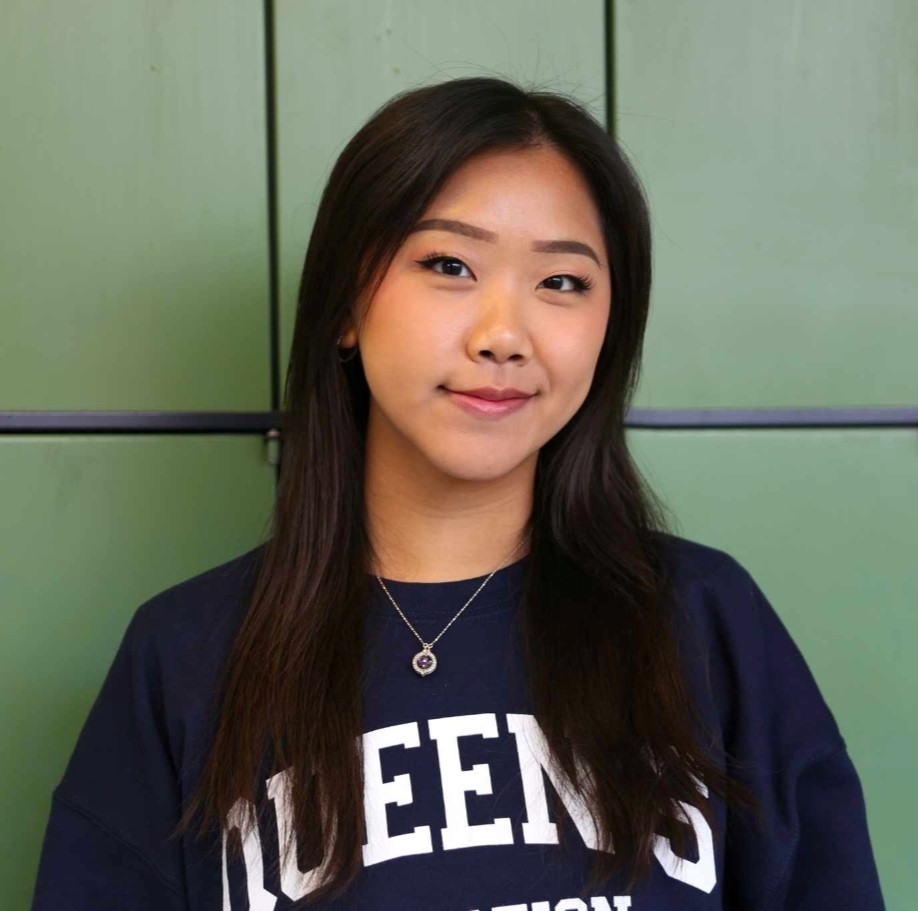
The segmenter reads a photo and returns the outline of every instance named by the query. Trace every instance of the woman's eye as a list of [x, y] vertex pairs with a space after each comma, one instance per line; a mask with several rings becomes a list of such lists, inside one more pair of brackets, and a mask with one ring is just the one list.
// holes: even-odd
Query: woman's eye
[[[418, 264], [427, 269], [440, 274], [461, 277], [461, 269], [469, 269], [462, 261], [454, 257], [436, 254], [427, 257], [418, 261]], [[441, 264], [443, 265], [443, 270], [435, 268]]]
[[587, 276], [563, 275], [557, 276], [553, 276], [545, 280], [546, 283], [562, 283], [565, 281], [571, 282], [572, 287], [562, 287], [558, 284], [550, 285], [549, 290], [572, 291], [579, 293], [583, 293], [588, 290], [593, 286], [593, 281]]

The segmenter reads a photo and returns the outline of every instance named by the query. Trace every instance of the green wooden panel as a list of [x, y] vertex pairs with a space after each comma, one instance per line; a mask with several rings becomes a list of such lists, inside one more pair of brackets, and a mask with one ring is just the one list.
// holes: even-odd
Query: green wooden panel
[[193, 3], [164, 3], [159, 0], [110, 0], [53, 4], [13, 0], [4, 3], [0, 45], [0, 82], [4, 87], [0, 130], [0, 410], [141, 409], [188, 410], [269, 408], [264, 43], [261, 4], [240, 0], [197, 0]]
[[616, 133], [636, 162], [650, 196], [656, 246], [654, 308], [646, 344], [647, 372], [636, 403], [646, 407], [714, 407], [914, 404], [918, 399], [918, 306], [918, 53], [918, 4], [898, 0], [741, 3], [719, 0], [698, 4], [620, 0], [614, 4]]
[[0, 437], [0, 715], [3, 719], [0, 753], [5, 785], [0, 791], [0, 818], [15, 822], [15, 837], [5, 837], [0, 863], [4, 908], [26, 908], [29, 904], [53, 788], [57, 783], [133, 611], [153, 594], [258, 545], [269, 516], [274, 490], [274, 469], [266, 463], [260, 437]]
[[918, 891], [918, 871], [906, 847], [914, 843], [913, 822], [918, 814], [918, 789], [914, 783], [918, 733], [914, 721], [918, 668], [907, 645], [918, 639], [918, 562], [915, 558], [918, 535], [918, 454], [914, 430], [737, 431], [659, 431], [630, 429], [628, 442], [647, 479], [669, 504], [681, 535], [729, 552], [748, 568], [782, 618], [801, 649], [837, 719], [864, 786], [870, 830], [889, 911], [912, 908]]
[[395, 0], [383, 4], [365, 0], [343, 3], [332, 0], [277, 0], [275, 30], [277, 91], [282, 379], [285, 374], [296, 306], [297, 286], [319, 198], [331, 167], [346, 143], [379, 105], [406, 88], [472, 75], [493, 75], [534, 82], [575, 95], [604, 123], [606, 107], [604, 5], [600, 0], [575, 0], [561, 5], [549, 0], [470, 0], [458, 4], [449, 0]]

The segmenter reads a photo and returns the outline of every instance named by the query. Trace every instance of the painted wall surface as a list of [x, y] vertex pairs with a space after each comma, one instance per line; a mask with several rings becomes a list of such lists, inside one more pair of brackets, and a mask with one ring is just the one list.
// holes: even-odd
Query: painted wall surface
[[918, 256], [918, 5], [892, 0], [862, 5], [852, 0], [776, 0], [767, 4], [713, 0], [700, 4], [616, 0], [615, 57], [616, 132], [645, 182], [653, 215], [656, 247], [655, 315], [647, 336], [646, 375], [637, 404], [650, 407], [884, 406], [918, 402]]
[[156, 0], [94, 0], [90, 3], [49, 4], [12, 0], [4, 3], [0, 53], [0, 83], [4, 86], [0, 183], [0, 410], [255, 410], [266, 407], [268, 384], [266, 194], [264, 45], [260, 5], [241, 0], [166, 4]]
[[[272, 34], [266, 35], [261, 3], [162, 4], [148, 0], [45, 6], [12, 0], [0, 36], [0, 78], [8, 91], [0, 130], [0, 410], [266, 411], [272, 408], [269, 202], [277, 207], [278, 376], [285, 374], [300, 269], [324, 179], [345, 142], [378, 105], [402, 89], [460, 75], [497, 74], [566, 91], [583, 102], [619, 138], [645, 183], [653, 218], [656, 279], [638, 407], [678, 408], [911, 405], [918, 403], [916, 273], [918, 203], [918, 10], [910, 3], [749, 3], [501, 2], [274, 0]], [[130, 615], [149, 596], [257, 544], [268, 520], [275, 478], [258, 435], [0, 435], [0, 710], [6, 720], [0, 754], [8, 785], [0, 793], [5, 828], [0, 859], [5, 908], [27, 908], [51, 796]], [[907, 656], [918, 632], [918, 432], [905, 430], [630, 430], [628, 439], [642, 469], [670, 506], [678, 534], [730, 551], [755, 575], [800, 646], [838, 719], [864, 784], [872, 835], [889, 908], [911, 908], [918, 879], [907, 852], [918, 802], [914, 780], [916, 671]], [[276, 197], [269, 200], [266, 87], [275, 84]]]

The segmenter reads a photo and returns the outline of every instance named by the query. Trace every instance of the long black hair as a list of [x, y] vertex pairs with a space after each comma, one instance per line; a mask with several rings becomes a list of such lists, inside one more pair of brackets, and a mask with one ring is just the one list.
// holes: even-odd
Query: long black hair
[[248, 610], [225, 667], [212, 749], [182, 827], [200, 812], [202, 832], [223, 824], [238, 797], [255, 803], [261, 759], [270, 750], [279, 768], [290, 769], [293, 833], [301, 857], [322, 858], [325, 880], [306, 901], [341, 893], [359, 872], [365, 838], [360, 738], [362, 727], [360, 640], [369, 569], [376, 562], [365, 522], [363, 476], [369, 391], [359, 357], [341, 364], [335, 340], [358, 319], [357, 301], [372, 295], [397, 251], [449, 176], [470, 157], [485, 152], [547, 146], [560, 151], [580, 170], [600, 214], [611, 278], [611, 311], [589, 394], [577, 413], [539, 452], [528, 532], [530, 543], [522, 606], [524, 650], [535, 715], [557, 770], [583, 795], [605, 850], [595, 854], [595, 882], [627, 867], [632, 888], [650, 869], [655, 834], [668, 837], [683, 857], [687, 839], [680, 802], [694, 804], [712, 824], [710, 805], [697, 783], [743, 807], [755, 801], [698, 742], [698, 718], [681, 668], [673, 622], [673, 598], [660, 533], [668, 527], [665, 507], [643, 480], [626, 447], [624, 420], [639, 374], [651, 283], [651, 239], [647, 206], [635, 171], [609, 133], [573, 98], [495, 78], [475, 76], [402, 92], [376, 111], [340, 154], [324, 189], [303, 267], [285, 394], [283, 448], [271, 536], [266, 543]]

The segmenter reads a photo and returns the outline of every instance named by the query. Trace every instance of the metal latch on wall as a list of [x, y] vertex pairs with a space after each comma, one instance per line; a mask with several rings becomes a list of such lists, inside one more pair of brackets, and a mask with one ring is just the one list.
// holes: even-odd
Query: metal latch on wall
[[267, 431], [264, 438], [265, 452], [265, 459], [268, 464], [272, 466], [276, 466], [280, 463], [282, 443], [281, 430], [272, 428]]

